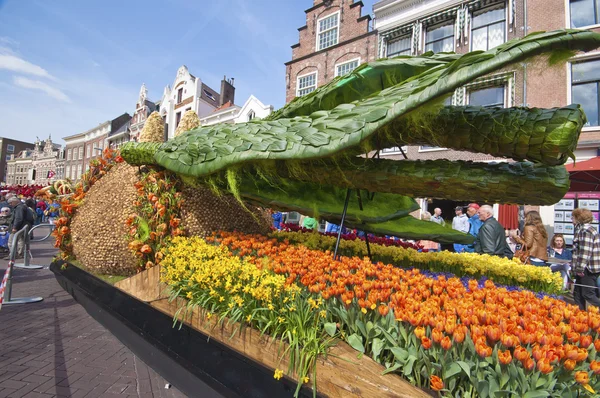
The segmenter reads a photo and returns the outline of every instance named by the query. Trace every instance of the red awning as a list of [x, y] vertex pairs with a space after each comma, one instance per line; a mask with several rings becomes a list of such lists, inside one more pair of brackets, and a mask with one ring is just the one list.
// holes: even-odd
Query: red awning
[[519, 224], [518, 221], [518, 217], [519, 207], [516, 205], [508, 205], [500, 204], [499, 207], [498, 221], [504, 228], [509, 230], [518, 229]]
[[586, 191], [600, 191], [600, 157], [595, 157], [585, 161], [581, 161], [565, 165], [567, 170], [570, 174], [570, 179], [571, 183], [570, 190], [571, 192]]

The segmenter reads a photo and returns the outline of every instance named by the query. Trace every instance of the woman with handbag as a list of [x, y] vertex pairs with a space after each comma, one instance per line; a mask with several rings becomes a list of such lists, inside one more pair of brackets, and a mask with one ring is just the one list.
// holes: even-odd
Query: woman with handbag
[[537, 266], [546, 266], [546, 262], [548, 259], [547, 248], [548, 236], [539, 213], [536, 211], [531, 211], [526, 214], [524, 228], [522, 238], [515, 233], [512, 234], [512, 238], [522, 246], [520, 254], [518, 249], [514, 256], [519, 257], [522, 262], [531, 264]]

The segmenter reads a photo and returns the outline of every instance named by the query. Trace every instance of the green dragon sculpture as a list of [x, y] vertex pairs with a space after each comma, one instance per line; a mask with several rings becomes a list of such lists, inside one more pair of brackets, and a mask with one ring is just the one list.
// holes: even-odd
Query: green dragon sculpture
[[[472, 237], [432, 223], [417, 220], [408, 214], [419, 207], [412, 197], [432, 197], [452, 200], [549, 205], [561, 199], [569, 188], [569, 176], [563, 164], [573, 153], [586, 118], [579, 104], [550, 109], [460, 107], [443, 105], [455, 90], [486, 75], [536, 56], [547, 55], [550, 65], [566, 60], [578, 51], [587, 51], [600, 47], [600, 35], [589, 31], [563, 30], [530, 34], [523, 39], [510, 41], [486, 52], [478, 51], [462, 55], [448, 53], [405, 56], [363, 64], [349, 75], [341, 77], [305, 96], [296, 99], [266, 119], [233, 125], [225, 124], [196, 128], [164, 143], [128, 143], [121, 150], [122, 157], [131, 165], [157, 165], [176, 173], [191, 184], [204, 184], [234, 194], [238, 199], [281, 210], [293, 210], [335, 222], [340, 220], [348, 188], [357, 190], [357, 200], [350, 201], [345, 223], [371, 232], [389, 234], [411, 239], [428, 239], [443, 242], [471, 243]], [[514, 163], [478, 163], [446, 160], [422, 161], [376, 159], [369, 155], [378, 150], [407, 144], [431, 145], [515, 159]]]

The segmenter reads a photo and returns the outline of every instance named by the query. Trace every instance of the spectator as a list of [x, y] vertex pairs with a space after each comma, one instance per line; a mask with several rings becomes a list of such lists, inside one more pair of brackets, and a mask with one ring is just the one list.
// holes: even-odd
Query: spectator
[[583, 208], [577, 208], [572, 213], [572, 220], [575, 227], [573, 242], [572, 265], [575, 276], [574, 300], [582, 310], [586, 310], [586, 301], [597, 307], [600, 307], [600, 300], [596, 295], [598, 277], [600, 276], [600, 237], [597, 231], [591, 224], [593, 217], [592, 213], [589, 209]]
[[273, 226], [276, 230], [280, 230], [281, 229], [281, 225], [282, 219], [283, 217], [281, 212], [273, 212], [272, 215], [273, 222]]
[[4, 207], [0, 209], [0, 251], [7, 252], [9, 247], [8, 245], [9, 235], [10, 237], [9, 231], [11, 219], [10, 212], [10, 207]]
[[10, 208], [8, 207], [2, 207], [0, 210], [0, 226], [10, 226], [11, 218], [10, 214], [11, 214]]
[[445, 226], [445, 222], [443, 218], [441, 217], [442, 211], [440, 208], [435, 208], [434, 210], [434, 214], [435, 215], [431, 216], [431, 221], [435, 222], [443, 226]]
[[339, 225], [327, 222], [326, 225], [326, 233], [338, 233], [339, 231]]
[[311, 217], [304, 217], [302, 225], [302, 227], [309, 229], [313, 229], [318, 228], [318, 223], [316, 219]]
[[[17, 197], [14, 196], [9, 199], [9, 203], [13, 210], [13, 218], [9, 241], [9, 247], [12, 248], [15, 233], [22, 229], [27, 224], [30, 228], [33, 224], [33, 214], [25, 204], [20, 201]], [[24, 236], [20, 236], [17, 242], [17, 251], [15, 254], [15, 258], [22, 258], [24, 253]]]
[[482, 254], [496, 255], [502, 257], [512, 258], [513, 254], [507, 243], [504, 229], [493, 216], [493, 211], [492, 207], [488, 205], [484, 205], [479, 208], [478, 212], [479, 218], [483, 223], [477, 235], [474, 246], [476, 252]]
[[545, 266], [548, 259], [547, 250], [547, 246], [548, 236], [539, 213], [536, 211], [529, 211], [526, 215], [522, 237], [513, 232], [512, 237], [516, 242], [524, 246], [529, 251], [530, 255], [529, 261], [532, 265], [541, 266]]
[[[436, 242], [427, 240], [421, 240], [416, 243], [421, 246], [423, 251], [424, 250], [434, 252], [440, 251], [440, 244]], [[432, 215], [428, 212], [423, 212], [422, 216], [422, 220], [427, 221], [431, 221]]]
[[[463, 213], [463, 207], [459, 206], [455, 208], [455, 213], [457, 215], [453, 218], [452, 225], [452, 229], [465, 233], [468, 233], [470, 229], [470, 225], [468, 217]], [[454, 250], [459, 253], [465, 251], [465, 245], [461, 244], [454, 244]]]
[[49, 224], [54, 224], [54, 219], [58, 217], [59, 215], [59, 210], [60, 206], [56, 201], [52, 201], [52, 202], [48, 207], [44, 213], [48, 219]]
[[563, 287], [566, 291], [569, 278], [569, 273], [571, 268], [568, 263], [557, 264], [553, 264], [552, 261], [553, 258], [561, 260], [570, 261], [572, 260], [572, 252], [565, 248], [565, 243], [563, 234], [556, 234], [552, 237], [550, 245], [548, 248], [548, 252], [550, 267], [553, 272], [560, 272], [563, 278]]
[[549, 257], [566, 260], [572, 260], [572, 254], [571, 250], [565, 248], [565, 242], [563, 234], [558, 233], [553, 236], [549, 245], [548, 250]]
[[[470, 225], [469, 234], [475, 237], [477, 237], [479, 230], [483, 223], [479, 218], [478, 211], [480, 207], [477, 203], [470, 203], [467, 208], [467, 212], [468, 220]], [[474, 244], [464, 245], [464, 251], [467, 252], [471, 252], [471, 253], [475, 252]]]

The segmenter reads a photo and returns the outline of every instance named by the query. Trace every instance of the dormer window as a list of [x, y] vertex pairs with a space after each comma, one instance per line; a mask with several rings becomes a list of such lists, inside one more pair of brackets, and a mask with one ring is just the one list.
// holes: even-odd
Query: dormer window
[[203, 90], [204, 94], [210, 99], [213, 101], [216, 101], [215, 97], [208, 91], [207, 90]]

